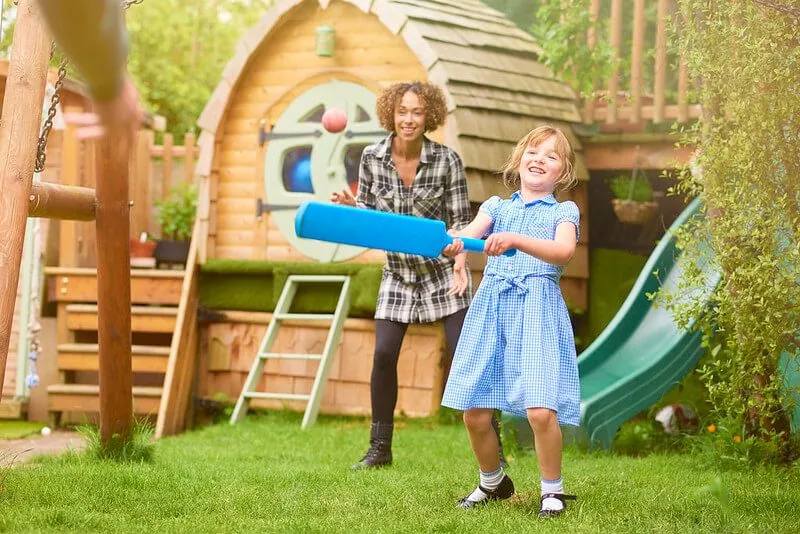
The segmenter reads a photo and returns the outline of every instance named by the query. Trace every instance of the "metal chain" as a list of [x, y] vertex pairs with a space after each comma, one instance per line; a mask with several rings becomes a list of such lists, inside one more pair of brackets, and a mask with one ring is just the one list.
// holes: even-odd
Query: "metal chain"
[[[60, 100], [60, 91], [67, 73], [68, 60], [64, 55], [60, 63], [58, 71], [57, 79], [54, 85], [54, 91], [45, 121], [38, 142], [36, 160], [34, 171], [38, 173], [44, 171], [46, 160], [46, 146]], [[144, 0], [122, 0], [121, 7], [126, 10], [132, 5], [141, 4]], [[51, 44], [50, 59], [52, 60], [55, 50], [56, 45], [53, 41]]]
[[62, 57], [58, 71], [57, 79], [54, 85], [54, 90], [47, 116], [42, 129], [38, 143], [36, 161], [34, 170], [37, 174], [41, 172], [45, 169], [46, 155], [46, 149], [49, 133], [53, 125], [53, 120], [57, 111], [57, 106], [60, 101], [60, 90], [66, 77], [68, 61], [66, 57]]

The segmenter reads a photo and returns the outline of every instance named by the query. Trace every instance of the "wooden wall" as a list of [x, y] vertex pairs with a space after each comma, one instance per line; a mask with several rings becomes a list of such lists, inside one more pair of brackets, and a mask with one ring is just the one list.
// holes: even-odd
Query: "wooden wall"
[[[239, 259], [267, 259], [279, 261], [305, 261], [305, 257], [290, 246], [266, 214], [260, 223], [255, 218], [255, 199], [266, 198], [260, 161], [266, 148], [258, 145], [259, 122], [264, 118], [268, 124], [274, 124], [288, 104], [299, 94], [313, 86], [334, 78], [358, 82], [377, 91], [382, 86], [398, 81], [427, 78], [427, 73], [400, 36], [394, 35], [373, 15], [364, 13], [351, 4], [332, 2], [325, 11], [320, 8], [318, 2], [305, 2], [286, 15], [261, 46], [231, 95], [228, 107], [217, 134], [217, 143], [211, 177], [211, 203], [207, 257]], [[336, 27], [336, 50], [332, 58], [317, 57], [314, 52], [315, 27], [330, 23]], [[371, 251], [356, 258], [356, 262], [383, 261], [383, 253]], [[442, 140], [441, 131], [431, 136]]]
[[[212, 323], [202, 329], [200, 344], [201, 353], [197, 395], [207, 398], [224, 394], [232, 403], [238, 398], [269, 320], [270, 314], [232, 313], [227, 321]], [[335, 354], [321, 405], [321, 413], [367, 415], [370, 411], [370, 386], [374, 341], [374, 320], [347, 319], [342, 334], [342, 342]], [[441, 366], [444, 338], [441, 324], [431, 325], [413, 325], [409, 328], [401, 352], [398, 369], [399, 396], [396, 412], [411, 416], [427, 416], [436, 412], [441, 398], [443, 370]], [[305, 394], [310, 392], [318, 363], [298, 360], [271, 360], [266, 363], [258, 391]], [[328, 327], [306, 323], [288, 322], [280, 330], [273, 350], [277, 352], [300, 353], [321, 353]], [[250, 406], [260, 408], [287, 408], [302, 411], [306, 403], [254, 400]]]

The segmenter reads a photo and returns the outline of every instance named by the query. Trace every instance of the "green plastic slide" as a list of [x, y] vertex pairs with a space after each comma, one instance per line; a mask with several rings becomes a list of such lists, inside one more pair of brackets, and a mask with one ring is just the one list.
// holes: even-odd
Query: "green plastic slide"
[[[675, 247], [674, 231], [687, 220], [700, 212], [701, 204], [697, 198], [684, 211], [666, 233], [650, 256], [627, 298], [613, 319], [596, 340], [578, 358], [581, 387], [581, 432], [591, 445], [609, 448], [617, 431], [622, 423], [648, 408], [673, 387], [694, 367], [702, 352], [700, 333], [689, 328], [681, 331], [673, 321], [670, 312], [660, 307], [655, 307], [646, 294], [655, 292], [663, 283], [667, 289], [675, 288], [686, 261]], [[720, 280], [720, 275], [709, 262], [705, 262], [706, 287], [696, 298], [707, 299]]]

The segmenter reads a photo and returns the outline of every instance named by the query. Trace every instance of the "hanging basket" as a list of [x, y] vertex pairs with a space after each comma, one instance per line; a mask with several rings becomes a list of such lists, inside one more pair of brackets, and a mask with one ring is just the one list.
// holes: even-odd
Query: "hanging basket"
[[658, 211], [658, 204], [654, 202], [644, 202], [622, 199], [613, 199], [612, 202], [613, 209], [618, 219], [624, 223], [642, 225], [647, 223], [653, 219]]

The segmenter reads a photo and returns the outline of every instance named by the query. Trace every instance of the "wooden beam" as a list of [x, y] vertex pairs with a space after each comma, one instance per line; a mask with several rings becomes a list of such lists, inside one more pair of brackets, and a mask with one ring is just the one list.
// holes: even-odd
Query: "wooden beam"
[[38, 182], [32, 184], [31, 192], [29, 196], [29, 207], [28, 216], [54, 219], [88, 221], [94, 220], [96, 213], [96, 203], [95, 190], [91, 188], [61, 185], [53, 183]]
[[40, 15], [37, 0], [20, 0], [17, 9], [17, 18], [11, 49], [11, 56], [0, 121], [0, 394], [3, 383], [19, 280], [19, 274], [28, 212], [27, 207], [33, 176], [45, 89], [49, 51], [48, 33]]
[[164, 383], [164, 391], [157, 418], [155, 434], [156, 438], [179, 433], [186, 429], [189, 416], [197, 362], [199, 335], [197, 319], [199, 300], [199, 267], [197, 255], [198, 247], [202, 234], [199, 218], [195, 222], [177, 316], [176, 328], [173, 335]]
[[[590, 171], [611, 170], [626, 170], [633, 169], [638, 158], [640, 159], [638, 167], [642, 169], [668, 169], [675, 168], [676, 164], [684, 164], [689, 161], [694, 151], [691, 147], [685, 147], [675, 148], [675, 138], [669, 139], [659, 139], [651, 141], [633, 139], [616, 141], [608, 139], [603, 142], [584, 142], [583, 156]], [[597, 136], [599, 137], [610, 138], [614, 136]]]
[[97, 142], [97, 193], [96, 242], [98, 302], [99, 386], [100, 434], [103, 447], [111, 447], [130, 439], [133, 423], [132, 362], [130, 249], [129, 239], [130, 235], [129, 172], [130, 148], [134, 140], [129, 136], [121, 135], [114, 138], [105, 137]]

